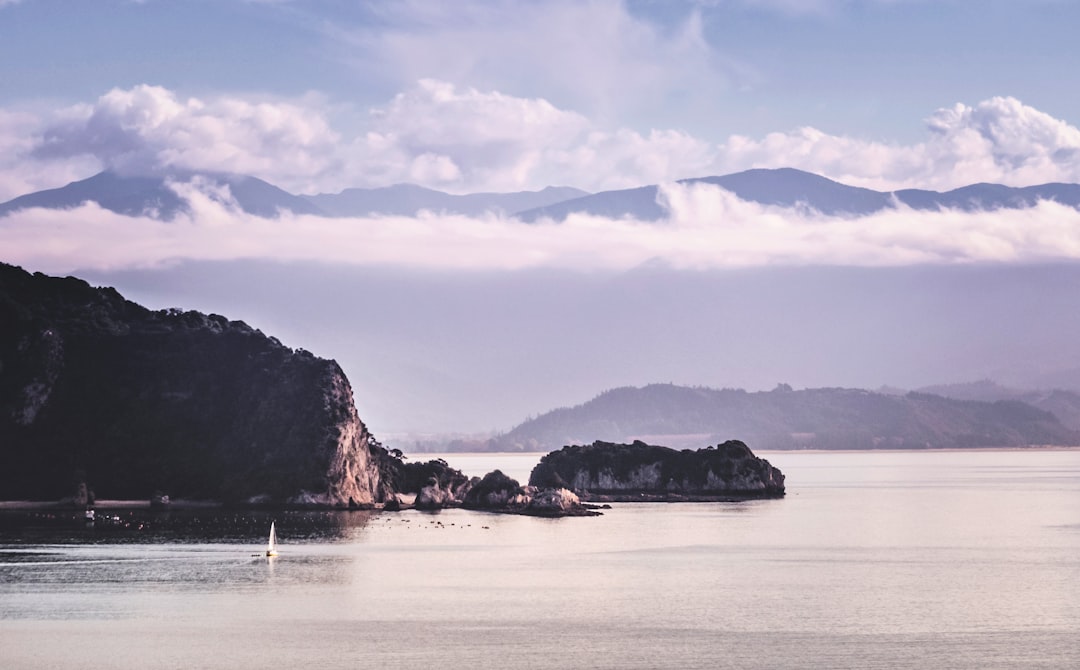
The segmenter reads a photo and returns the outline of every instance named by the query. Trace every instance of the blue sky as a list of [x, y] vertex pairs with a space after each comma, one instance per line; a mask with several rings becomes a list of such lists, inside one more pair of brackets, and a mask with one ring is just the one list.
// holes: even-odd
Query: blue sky
[[[363, 107], [378, 105], [425, 77], [526, 98], [542, 97], [558, 107], [640, 130], [675, 128], [718, 141], [733, 133], [757, 135], [807, 125], [835, 134], [855, 134], [873, 139], [916, 140], [922, 131], [921, 119], [939, 107], [1010, 95], [1056, 117], [1074, 120], [1080, 115], [1080, 91], [1066, 83], [1078, 54], [1073, 28], [1080, 23], [1080, 3], [1059, 1], [881, 0], [736, 0], [708, 2], [502, 2], [466, 3], [167, 1], [100, 0], [93, 2], [21, 1], [0, 3], [0, 61], [4, 64], [0, 103], [91, 101], [111, 88], [153, 83], [187, 96], [229, 94], [296, 97], [315, 90], [336, 103]], [[649, 95], [641, 95], [630, 81], [635, 68], [648, 69]], [[502, 41], [526, 31], [531, 35], [515, 44]], [[600, 22], [619, 30], [610, 35]]]

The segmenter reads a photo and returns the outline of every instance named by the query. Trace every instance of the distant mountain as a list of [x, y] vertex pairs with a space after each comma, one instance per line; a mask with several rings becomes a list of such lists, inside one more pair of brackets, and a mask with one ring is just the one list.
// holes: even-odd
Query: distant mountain
[[218, 185], [225, 185], [244, 212], [264, 217], [273, 217], [283, 210], [301, 214], [321, 214], [320, 210], [310, 202], [257, 178], [244, 175], [179, 173], [157, 176], [128, 176], [106, 171], [84, 180], [73, 182], [61, 188], [45, 190], [21, 196], [0, 205], [0, 216], [22, 209], [37, 207], [53, 209], [67, 209], [77, 207], [86, 202], [94, 202], [107, 210], [130, 216], [146, 215], [165, 220], [171, 219], [186, 209], [186, 204], [166, 183], [169, 179], [188, 181], [198, 176]]
[[1004, 400], [1020, 401], [1042, 410], [1053, 413], [1066, 427], [1080, 431], [1080, 393], [1064, 389], [1044, 390], [1022, 390], [1006, 387], [989, 380], [981, 380], [976, 382], [958, 384], [938, 385], [921, 388], [919, 392], [930, 393], [950, 398], [983, 402], [994, 402]]
[[[679, 180], [679, 184], [712, 184], [728, 190], [743, 200], [771, 206], [790, 207], [803, 206], [830, 215], [866, 215], [902, 204], [917, 210], [949, 208], [967, 211], [1028, 207], [1040, 200], [1053, 200], [1065, 205], [1080, 208], [1080, 184], [1049, 184], [1020, 188], [989, 184], [977, 184], [942, 193], [934, 191], [913, 189], [887, 192], [849, 186], [814, 174], [790, 168], [775, 169], [754, 169], [728, 175]], [[561, 221], [571, 214], [587, 214], [612, 218], [632, 218], [648, 221], [661, 220], [668, 212], [658, 201], [659, 187], [651, 186], [602, 192], [518, 213], [521, 220], [531, 222], [544, 218]]]
[[523, 423], [495, 441], [494, 447], [508, 450], [523, 449], [551, 450], [563, 445], [586, 443], [596, 440], [625, 441], [637, 439], [677, 447], [701, 446], [738, 438], [756, 449], [862, 449], [998, 447], [1051, 444], [1058, 445], [1080, 445], [1080, 432], [1066, 427], [1052, 414], [1015, 400], [984, 402], [953, 399], [926, 393], [910, 393], [900, 396], [853, 389], [826, 388], [795, 391], [782, 384], [770, 392], [747, 392], [743, 390], [696, 388], [657, 384], [639, 388], [626, 387], [608, 391], [581, 405], [549, 412]]
[[[575, 213], [619, 219], [629, 217], [646, 221], [662, 220], [668, 213], [658, 200], [659, 188], [655, 185], [590, 194], [571, 187], [548, 187], [539, 191], [455, 195], [410, 184], [371, 189], [351, 188], [336, 194], [296, 196], [255, 177], [225, 174], [174, 173], [167, 176], [123, 176], [108, 171], [63, 187], [28, 194], [0, 204], [0, 216], [25, 208], [40, 207], [56, 209], [73, 208], [91, 200], [106, 209], [126, 215], [147, 215], [167, 220], [185, 209], [185, 202], [166, 186], [166, 178], [186, 181], [198, 176], [228, 188], [244, 212], [270, 218], [283, 211], [337, 217], [390, 215], [414, 216], [421, 211], [469, 216], [493, 213], [512, 215], [525, 223], [547, 218], [560, 221]], [[1019, 188], [990, 184], [975, 184], [943, 193], [916, 189], [887, 192], [849, 186], [814, 174], [790, 168], [752, 170], [726, 175], [680, 180], [680, 184], [710, 184], [724, 188], [743, 200], [779, 207], [805, 207], [830, 215], [866, 215], [902, 204], [917, 210], [948, 208], [970, 211], [1028, 207], [1043, 199], [1080, 209], [1080, 184], [1048, 184]]]
[[423, 210], [439, 213], [479, 216], [490, 212], [506, 214], [553, 205], [560, 202], [586, 196], [587, 192], [568, 187], [548, 187], [540, 191], [529, 191], [509, 193], [478, 193], [463, 195], [454, 195], [410, 184], [400, 184], [389, 187], [369, 189], [353, 188], [334, 194], [322, 194], [303, 197], [326, 214], [337, 217], [381, 215], [414, 216]]
[[339, 217], [381, 215], [416, 216], [421, 210], [478, 217], [489, 212], [505, 214], [547, 206], [588, 195], [585, 191], [568, 187], [548, 187], [540, 191], [454, 195], [408, 184], [372, 189], [349, 189], [337, 194], [296, 196], [256, 177], [218, 173], [177, 172], [159, 176], [128, 176], [106, 171], [59, 188], [30, 193], [0, 204], [0, 216], [26, 208], [70, 209], [92, 201], [105, 209], [129, 216], [145, 215], [169, 221], [186, 208], [186, 203], [166, 184], [167, 180], [188, 181], [198, 176], [214, 184], [227, 186], [244, 213], [273, 218], [283, 211], [296, 213]]

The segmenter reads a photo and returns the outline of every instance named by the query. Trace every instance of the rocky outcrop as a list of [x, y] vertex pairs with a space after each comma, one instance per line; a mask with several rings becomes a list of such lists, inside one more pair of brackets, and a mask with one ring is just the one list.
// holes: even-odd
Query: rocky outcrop
[[73, 478], [79, 477], [102, 498], [147, 499], [157, 491], [178, 498], [212, 499], [227, 502], [369, 506], [392, 496], [393, 483], [383, 479], [381, 464], [392, 460], [373, 438], [355, 410], [350, 383], [337, 363], [286, 346], [242, 322], [179, 309], [152, 311], [126, 300], [113, 289], [92, 287], [78, 279], [49, 277], [0, 264], [0, 499], [53, 499], [70, 494]]
[[693, 451], [679, 451], [638, 441], [631, 444], [618, 444], [599, 442], [584, 446], [568, 446], [544, 456], [531, 473], [529, 485], [553, 489], [567, 487], [586, 500], [666, 500], [733, 499], [779, 497], [784, 495], [784, 475], [766, 460], [756, 457], [744, 443], [732, 440], [714, 447]]
[[[383, 460], [381, 466], [384, 481], [388, 483], [394, 491], [406, 494], [415, 494], [414, 508], [431, 510], [461, 505], [474, 481], [460, 471], [451, 467], [443, 459], [436, 459], [425, 462], [405, 463], [398, 451]], [[391, 499], [390, 510], [402, 508], [400, 500]]]
[[532, 498], [526, 507], [526, 513], [536, 516], [574, 516], [595, 515], [600, 513], [589, 510], [583, 505], [580, 499], [575, 493], [564, 488], [551, 488], [538, 491]]
[[550, 488], [540, 489], [535, 486], [522, 487], [518, 481], [497, 470], [486, 475], [472, 486], [464, 500], [464, 506], [468, 508], [505, 513], [552, 517], [575, 516], [592, 516], [600, 514], [583, 504], [577, 495], [564, 488]]
[[494, 470], [486, 475], [471, 487], [463, 502], [466, 507], [477, 509], [499, 509], [511, 506], [524, 507], [528, 500], [523, 492], [520, 484], [517, 480], [506, 475], [500, 470]]

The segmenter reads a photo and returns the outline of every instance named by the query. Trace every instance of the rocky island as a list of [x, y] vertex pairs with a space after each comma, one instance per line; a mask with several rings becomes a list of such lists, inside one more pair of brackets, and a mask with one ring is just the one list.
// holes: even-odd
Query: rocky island
[[638, 441], [628, 444], [597, 442], [583, 446], [568, 446], [545, 455], [531, 473], [529, 484], [536, 487], [554, 489], [563, 488], [571, 490], [583, 500], [598, 502], [655, 501], [716, 501], [782, 497], [785, 492], [783, 474], [766, 460], [755, 456], [745, 444], [731, 439], [715, 447], [679, 451]]

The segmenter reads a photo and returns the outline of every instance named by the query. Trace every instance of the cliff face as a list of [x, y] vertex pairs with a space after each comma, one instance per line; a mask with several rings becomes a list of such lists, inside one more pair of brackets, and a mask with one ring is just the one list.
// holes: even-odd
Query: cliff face
[[264, 501], [365, 505], [383, 500], [388, 490], [377, 465], [385, 456], [356, 413], [349, 383], [338, 364], [286, 346], [239, 321], [179, 310], [151, 311], [124, 299], [115, 290], [93, 288], [81, 280], [53, 278], [0, 264], [0, 499], [53, 499], [69, 495], [84, 480], [99, 498], [147, 498], [156, 490], [177, 498], [203, 498], [237, 502], [258, 498]]
[[637, 441], [632, 444], [617, 444], [598, 442], [585, 446], [568, 446], [544, 456], [530, 475], [530, 485], [545, 487], [566, 486], [581, 494], [620, 495], [642, 493], [670, 496], [699, 496], [778, 497], [784, 494], [784, 475], [766, 460], [756, 457], [746, 445], [738, 441], [729, 441], [714, 447], [694, 451], [686, 450], [680, 451]]

